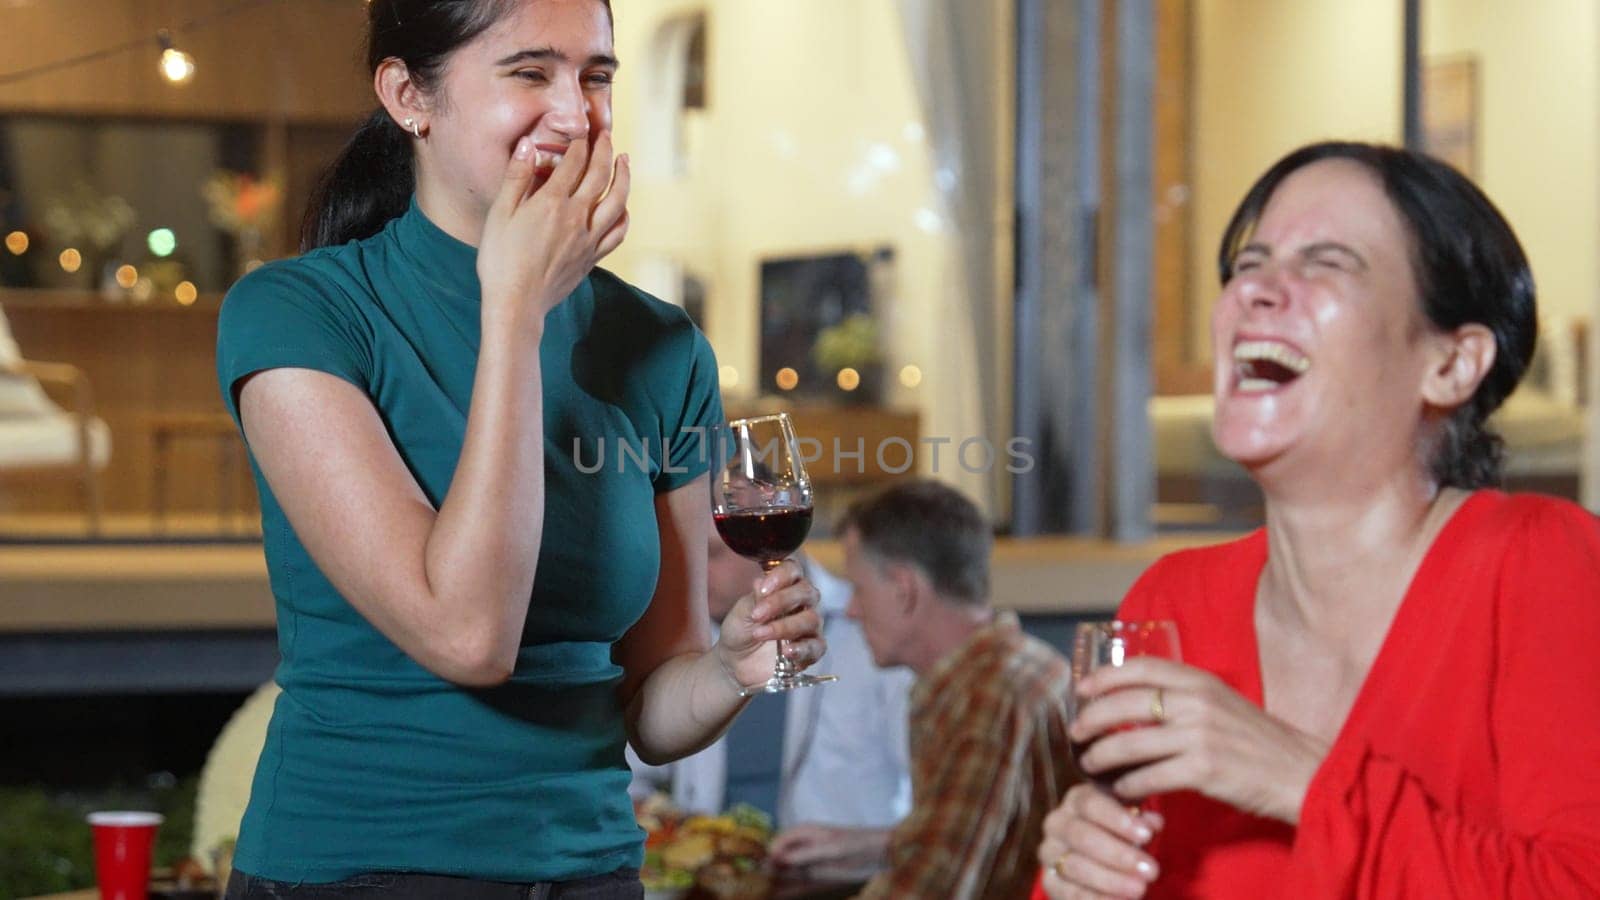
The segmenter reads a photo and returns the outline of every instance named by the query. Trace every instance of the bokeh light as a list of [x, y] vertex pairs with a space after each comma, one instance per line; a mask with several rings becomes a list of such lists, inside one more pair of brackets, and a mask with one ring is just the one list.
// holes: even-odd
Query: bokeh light
[[170, 82], [176, 84], [183, 84], [191, 80], [195, 72], [195, 62], [191, 55], [178, 49], [169, 47], [162, 52], [159, 64], [162, 75]]
[[147, 238], [147, 245], [153, 255], [162, 258], [169, 256], [175, 251], [177, 244], [174, 232], [167, 228], [158, 228], [151, 231]]

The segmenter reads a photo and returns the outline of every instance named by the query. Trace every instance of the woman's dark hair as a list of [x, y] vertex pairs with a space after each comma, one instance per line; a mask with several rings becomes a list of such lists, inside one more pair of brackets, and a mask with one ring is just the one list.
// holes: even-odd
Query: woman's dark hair
[[1340, 159], [1356, 162], [1376, 175], [1410, 232], [1412, 268], [1424, 313], [1434, 326], [1444, 332], [1468, 323], [1482, 324], [1492, 332], [1497, 346], [1493, 366], [1468, 402], [1450, 413], [1429, 464], [1438, 484], [1469, 489], [1500, 484], [1504, 441], [1487, 426], [1487, 419], [1517, 386], [1532, 359], [1537, 333], [1534, 281], [1525, 254], [1512, 229], [1493, 203], [1467, 178], [1443, 162], [1423, 154], [1398, 148], [1351, 142], [1325, 142], [1305, 146], [1285, 156], [1256, 181], [1230, 220], [1219, 247], [1218, 268], [1224, 284], [1231, 277], [1234, 258], [1247, 242], [1275, 189], [1294, 171], [1321, 160]]
[[[380, 106], [369, 115], [323, 175], [310, 200], [301, 228], [300, 251], [362, 239], [377, 233], [390, 220], [404, 213], [415, 186], [412, 137]], [[366, 66], [373, 75], [384, 60], [395, 57], [405, 64], [413, 82], [425, 92], [433, 92], [450, 54], [497, 22], [519, 0], [369, 0]], [[610, 0], [600, 0], [610, 17]]]

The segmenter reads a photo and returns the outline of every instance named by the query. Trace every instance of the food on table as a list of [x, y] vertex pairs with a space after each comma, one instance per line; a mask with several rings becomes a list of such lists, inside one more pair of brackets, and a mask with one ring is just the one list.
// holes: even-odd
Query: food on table
[[755, 900], [766, 897], [772, 884], [767, 864], [767, 848], [772, 835], [772, 822], [764, 812], [742, 804], [719, 816], [687, 815], [674, 807], [666, 796], [658, 794], [636, 804], [636, 817], [646, 832], [646, 857], [640, 876], [647, 891], [667, 891], [697, 886], [705, 893], [720, 900]]

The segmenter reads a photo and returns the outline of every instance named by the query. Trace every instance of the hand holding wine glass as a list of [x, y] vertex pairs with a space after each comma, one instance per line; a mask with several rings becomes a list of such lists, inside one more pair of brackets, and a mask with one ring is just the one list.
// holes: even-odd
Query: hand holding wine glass
[[[711, 473], [711, 503], [715, 527], [724, 542], [735, 552], [759, 563], [765, 572], [771, 572], [802, 545], [812, 523], [812, 488], [799, 454], [793, 428], [787, 414], [735, 420], [713, 429], [710, 445], [716, 455]], [[778, 639], [773, 675], [766, 683], [741, 690], [745, 694], [781, 691], [835, 680], [834, 676], [816, 676], [803, 673]]]
[[1159, 874], [1159, 862], [1143, 849], [1163, 824], [1160, 816], [1116, 796], [1116, 782], [1139, 764], [1115, 764], [1105, 768], [1085, 763], [1085, 756], [1099, 739], [1142, 727], [1139, 722], [1159, 724], [1165, 717], [1165, 697], [1158, 691], [1133, 699], [1131, 689], [1116, 699], [1119, 704], [1143, 703], [1138, 717], [1125, 717], [1109, 729], [1085, 736], [1081, 717], [1086, 708], [1110, 699], [1109, 693], [1087, 696], [1083, 685], [1095, 672], [1122, 667], [1142, 655], [1177, 660], [1181, 658], [1176, 624], [1170, 621], [1098, 621], [1079, 623], [1075, 633], [1072, 656], [1072, 689], [1069, 699], [1071, 750], [1075, 762], [1088, 781], [1072, 788], [1045, 821], [1038, 857], [1044, 874], [1042, 884], [1051, 900], [1095, 896], [1140, 897]]
[[1126, 656], [1120, 665], [1099, 666], [1075, 684], [1075, 701], [1082, 703], [1069, 728], [1070, 739], [1086, 746], [1077, 757], [1081, 769], [1114, 775], [1115, 792], [1128, 801], [1187, 789], [1256, 816], [1297, 825], [1307, 788], [1328, 752], [1329, 739], [1308, 733], [1269, 713], [1212, 672], [1152, 655]]
[[[1072, 693], [1069, 699], [1069, 720], [1076, 724], [1082, 708], [1094, 701], [1079, 694], [1081, 683], [1100, 668], [1122, 666], [1135, 657], [1148, 656], [1180, 661], [1181, 655], [1176, 624], [1171, 621], [1113, 621], [1080, 622], [1075, 633], [1072, 658]], [[1094, 771], [1087, 770], [1082, 761], [1092, 742], [1073, 740], [1070, 747], [1075, 761], [1084, 776], [1114, 797], [1116, 781], [1137, 766], [1130, 764]], [[1148, 698], [1148, 719], [1157, 725], [1165, 718], [1163, 692], [1157, 687]], [[1116, 727], [1117, 733], [1141, 726], [1130, 723]]]

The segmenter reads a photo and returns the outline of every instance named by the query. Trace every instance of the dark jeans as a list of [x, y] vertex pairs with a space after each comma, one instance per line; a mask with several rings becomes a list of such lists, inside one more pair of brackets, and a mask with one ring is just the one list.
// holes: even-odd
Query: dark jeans
[[224, 900], [354, 900], [358, 898], [397, 898], [401, 900], [642, 900], [644, 891], [636, 870], [622, 870], [606, 875], [564, 882], [516, 883], [495, 882], [445, 876], [408, 873], [372, 873], [332, 883], [296, 884], [260, 878], [235, 869], [229, 880]]

